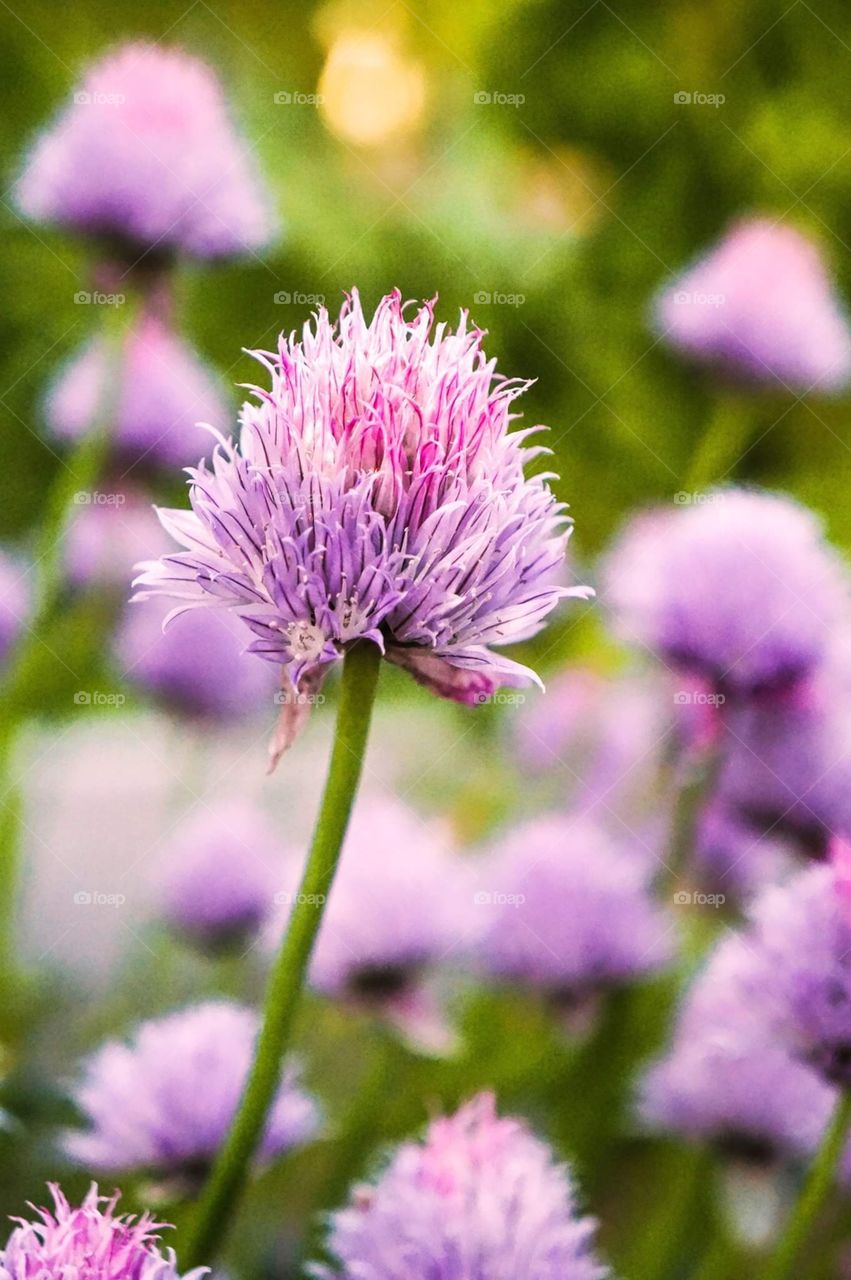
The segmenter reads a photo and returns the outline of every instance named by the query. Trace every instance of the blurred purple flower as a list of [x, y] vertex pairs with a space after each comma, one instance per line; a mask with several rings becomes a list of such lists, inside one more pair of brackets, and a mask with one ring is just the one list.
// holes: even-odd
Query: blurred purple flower
[[[129, 1042], [108, 1041], [86, 1063], [82, 1078], [72, 1095], [88, 1123], [88, 1130], [66, 1132], [64, 1149], [77, 1164], [106, 1171], [143, 1171], [168, 1178], [175, 1188], [192, 1189], [203, 1178], [229, 1130], [253, 1056], [259, 1021], [254, 1010], [224, 1000], [201, 1004], [140, 1024]], [[309, 1140], [317, 1131], [320, 1116], [315, 1101], [299, 1085], [297, 1064], [290, 1061], [271, 1109], [258, 1153], [258, 1163], [267, 1164], [288, 1150]]]
[[328, 1248], [339, 1267], [314, 1266], [311, 1273], [326, 1280], [399, 1280], [502, 1280], [506, 1277], [540, 1280], [600, 1280], [609, 1274], [592, 1253], [595, 1222], [578, 1216], [572, 1181], [566, 1167], [554, 1164], [549, 1149], [518, 1120], [498, 1117], [492, 1096], [485, 1094], [473, 1099], [453, 1116], [432, 1121], [422, 1143], [406, 1142], [399, 1147], [375, 1183], [355, 1186], [349, 1206], [331, 1215]]
[[26, 622], [30, 609], [30, 592], [27, 573], [17, 561], [0, 550], [0, 663], [6, 657]]
[[246, 943], [272, 911], [283, 865], [283, 852], [274, 831], [260, 811], [247, 801], [234, 798], [205, 806], [203, 810], [182, 824], [170, 839], [156, 870], [161, 912], [171, 927], [203, 947], [212, 950]]
[[498, 378], [464, 312], [454, 335], [442, 324], [434, 328], [432, 303], [407, 320], [398, 290], [383, 299], [368, 326], [354, 290], [334, 329], [323, 307], [298, 342], [281, 336], [278, 353], [256, 353], [272, 377], [272, 391], [254, 389], [258, 403], [244, 406], [239, 444], [222, 440], [212, 466], [191, 471], [191, 512], [163, 511], [162, 522], [184, 550], [142, 566], [141, 588], [179, 599], [181, 608], [211, 605], [234, 607], [256, 636], [252, 649], [282, 667], [293, 686], [315, 679], [357, 639], [369, 639], [436, 693], [468, 703], [483, 701], [497, 686], [535, 681], [535, 673], [489, 649], [533, 636], [561, 598], [586, 592], [556, 585], [570, 523], [541, 475], [526, 479], [523, 466], [540, 451], [527, 446], [528, 431], [510, 432], [511, 406], [525, 385]]
[[649, 887], [650, 871], [645, 857], [618, 845], [598, 824], [586, 817], [552, 816], [537, 817], [512, 830], [478, 866], [475, 900], [484, 916], [477, 954], [484, 969], [499, 980], [541, 988], [569, 1013], [605, 988], [633, 980], [658, 970], [671, 958], [674, 948], [673, 920], [652, 899]]
[[725, 718], [724, 764], [717, 786], [718, 800], [758, 832], [792, 839], [803, 854], [823, 859], [832, 833], [851, 833], [851, 682], [845, 664], [829, 660], [810, 680], [781, 697], [758, 700], [751, 705], [731, 710]]
[[810, 675], [826, 657], [829, 641], [838, 623], [848, 617], [848, 573], [824, 538], [821, 524], [812, 513], [785, 496], [732, 489], [708, 494], [705, 502], [668, 512], [651, 512], [632, 522], [608, 559], [606, 592], [621, 638], [650, 649], [663, 663], [704, 681], [728, 698], [750, 697], [765, 691], [785, 689]]
[[[167, 323], [149, 312], [143, 316], [127, 340], [121, 373], [113, 446], [129, 462], [180, 466], [198, 461], [211, 448], [211, 435], [197, 424], [202, 422], [221, 429], [231, 414], [213, 375], [194, 350], [173, 332]], [[66, 365], [48, 393], [45, 409], [47, 423], [58, 436], [79, 437], [95, 425], [101, 403], [107, 370], [107, 347], [103, 338], [95, 338]]]
[[796, 1057], [810, 1065], [829, 1081], [847, 1088], [851, 1082], [851, 923], [834, 865], [815, 865], [800, 872], [784, 884], [764, 891], [753, 906], [747, 939], [759, 963], [755, 977], [746, 986], [751, 999], [762, 1001], [778, 1037]]
[[174, 625], [163, 632], [164, 610], [157, 601], [147, 601], [127, 607], [115, 641], [115, 652], [124, 678], [140, 685], [182, 715], [230, 723], [251, 717], [265, 707], [274, 708], [276, 682], [267, 664], [244, 654], [244, 628], [229, 614], [197, 610], [179, 618]]
[[656, 302], [656, 322], [670, 343], [686, 354], [756, 383], [779, 383], [796, 392], [835, 391], [845, 386], [851, 377], [851, 339], [847, 319], [816, 246], [793, 228], [759, 218], [741, 221], [706, 256], [663, 290]]
[[[125, 599], [129, 594], [134, 565], [142, 554], [161, 541], [165, 551], [165, 536], [147, 495], [139, 491], [116, 488], [103, 495], [109, 500], [81, 503], [75, 513], [67, 534], [65, 546], [66, 567], [71, 584], [76, 588], [105, 587], [120, 592]], [[80, 495], [89, 499], [92, 495]]]
[[[416, 1048], [441, 1052], [452, 1046], [452, 1038], [431, 986], [439, 966], [468, 944], [474, 921], [465, 865], [452, 851], [442, 828], [392, 799], [364, 796], [353, 815], [341, 861], [320, 930], [310, 969], [310, 985], [325, 995], [380, 1014], [396, 1025]], [[279, 895], [285, 904], [283, 916], [270, 931], [269, 941], [276, 946], [298, 890], [296, 874], [300, 867], [292, 864], [289, 890]]]
[[16, 189], [18, 207], [31, 218], [129, 244], [129, 252], [174, 249], [205, 258], [253, 252], [267, 242], [276, 230], [270, 195], [264, 188], [247, 145], [235, 130], [221, 88], [211, 68], [178, 49], [136, 43], [113, 50], [90, 67], [73, 98], [35, 144]]
[[775, 1159], [808, 1156], [817, 1146], [834, 1102], [835, 1091], [789, 1052], [788, 1048], [778, 1040], [760, 1002], [747, 994], [759, 966], [748, 943], [738, 935], [729, 935], [720, 944], [686, 996], [670, 1051], [648, 1071], [641, 1085], [640, 1112], [647, 1125], [716, 1144], [730, 1156], [761, 1163]]
[[[18, 1220], [4, 1249], [0, 1250], [0, 1280], [44, 1280], [48, 1277], [76, 1277], [80, 1280], [180, 1280], [173, 1250], [160, 1251], [157, 1233], [167, 1224], [156, 1223], [147, 1213], [139, 1218], [114, 1213], [119, 1197], [117, 1191], [111, 1198], [99, 1196], [97, 1186], [93, 1184], [80, 1207], [72, 1208], [58, 1185], [49, 1184], [54, 1203], [52, 1211], [42, 1207], [35, 1222]], [[201, 1266], [184, 1274], [183, 1280], [197, 1280], [209, 1270]]]

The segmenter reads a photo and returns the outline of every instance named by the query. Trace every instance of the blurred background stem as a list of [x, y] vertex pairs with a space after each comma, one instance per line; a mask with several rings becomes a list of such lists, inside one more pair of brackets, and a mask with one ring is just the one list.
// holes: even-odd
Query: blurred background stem
[[345, 655], [332, 756], [311, 847], [289, 923], [269, 980], [254, 1060], [235, 1118], [206, 1185], [189, 1238], [181, 1253], [185, 1268], [211, 1264], [236, 1210], [282, 1074], [284, 1056], [288, 1048], [312, 951], [333, 882], [361, 773], [382, 655], [372, 642], [357, 642]]
[[23, 801], [14, 778], [14, 755], [20, 731], [33, 710], [27, 691], [31, 685], [32, 668], [36, 665], [62, 596], [66, 536], [76, 507], [91, 502], [94, 489], [104, 471], [120, 397], [124, 344], [133, 319], [134, 310], [130, 303], [109, 309], [101, 336], [105, 346], [104, 375], [98, 405], [89, 429], [83, 433], [70, 455], [61, 464], [47, 498], [33, 559], [35, 582], [33, 610], [11, 650], [0, 685], [0, 700], [5, 712], [0, 728], [0, 900], [5, 904], [0, 915], [0, 973], [7, 982], [15, 967], [13, 933], [18, 881], [18, 853]]
[[834, 1183], [837, 1169], [845, 1148], [851, 1119], [851, 1091], [844, 1089], [837, 1102], [831, 1119], [810, 1169], [800, 1196], [791, 1212], [776, 1250], [764, 1274], [766, 1280], [786, 1280], [795, 1274], [794, 1268], [797, 1257], [803, 1245], [811, 1234], [816, 1220]]
[[754, 406], [757, 401], [752, 397], [722, 393], [713, 405], [708, 423], [691, 458], [684, 480], [684, 490], [692, 494], [699, 493], [711, 485], [731, 480], [737, 464], [748, 449], [756, 432]]

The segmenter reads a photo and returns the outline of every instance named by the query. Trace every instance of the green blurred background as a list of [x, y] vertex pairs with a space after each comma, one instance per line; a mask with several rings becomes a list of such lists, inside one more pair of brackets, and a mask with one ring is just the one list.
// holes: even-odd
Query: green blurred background
[[[450, 320], [463, 305], [490, 334], [489, 345], [506, 373], [538, 379], [525, 404], [527, 420], [550, 424], [563, 495], [572, 504], [581, 552], [597, 550], [630, 506], [675, 493], [719, 392], [653, 339], [646, 318], [652, 292], [742, 212], [764, 211], [802, 226], [820, 242], [846, 297], [851, 296], [851, 14], [842, 1], [758, 0], [745, 6], [715, 2], [547, 3], [542, 0], [403, 3], [156, 3], [120, 7], [83, 0], [68, 11], [39, 0], [5, 11], [0, 116], [8, 187], [30, 137], [61, 104], [86, 60], [120, 37], [142, 36], [183, 45], [217, 66], [278, 199], [286, 233], [272, 252], [224, 268], [184, 267], [180, 289], [186, 328], [231, 384], [253, 376], [240, 348], [269, 345], [279, 329], [300, 325], [312, 308], [303, 298], [321, 293], [334, 311], [343, 290], [357, 283], [369, 305], [395, 284], [410, 298], [440, 294], [439, 315]], [[0, 410], [7, 462], [0, 472], [0, 536], [14, 538], [36, 523], [55, 459], [41, 441], [38, 403], [48, 373], [89, 333], [95, 317], [72, 298], [88, 279], [83, 247], [62, 236], [23, 225], [12, 211], [6, 190]], [[790, 488], [829, 516], [833, 537], [851, 543], [846, 402], [780, 395], [756, 400], [755, 445], [739, 465], [737, 477]], [[682, 92], [724, 95], [721, 106], [676, 102]], [[320, 92], [323, 105], [297, 100]]]

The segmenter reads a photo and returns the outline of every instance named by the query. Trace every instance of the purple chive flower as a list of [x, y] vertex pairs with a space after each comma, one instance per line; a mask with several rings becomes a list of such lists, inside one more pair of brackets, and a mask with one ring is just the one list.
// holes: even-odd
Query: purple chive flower
[[783, 885], [766, 890], [754, 904], [747, 938], [760, 964], [745, 986], [745, 996], [762, 1001], [777, 1036], [798, 1059], [812, 1066], [826, 1081], [848, 1088], [851, 1084], [851, 914], [848, 910], [843, 871], [839, 878], [833, 865], [814, 865], [800, 872]]
[[138, 43], [112, 51], [91, 66], [74, 97], [36, 143], [17, 186], [17, 205], [29, 217], [78, 232], [128, 243], [132, 250], [176, 250], [205, 258], [251, 252], [270, 240], [275, 228], [270, 198], [263, 186], [248, 147], [235, 129], [220, 85], [210, 67], [179, 50]]
[[161, 520], [183, 550], [142, 566], [141, 588], [177, 598], [182, 608], [211, 604], [233, 608], [256, 636], [251, 649], [282, 668], [291, 685], [312, 684], [355, 640], [368, 639], [432, 690], [474, 704], [500, 684], [518, 685], [536, 679], [534, 673], [490, 649], [534, 636], [561, 597], [588, 593], [556, 585], [570, 523], [542, 475], [526, 478], [523, 467], [539, 451], [528, 446], [528, 432], [509, 432], [512, 404], [525, 385], [500, 378], [481, 348], [481, 331], [468, 328], [465, 312], [455, 333], [434, 324], [432, 303], [407, 319], [398, 290], [383, 299], [368, 325], [354, 290], [333, 327], [323, 307], [298, 341], [281, 336], [278, 353], [256, 353], [271, 375], [271, 391], [255, 389], [257, 403], [245, 404], [238, 444], [221, 440], [212, 465], [190, 471], [192, 512], [163, 511]]
[[4, 552], [0, 552], [0, 662], [4, 659], [9, 652], [26, 622], [30, 607], [30, 594], [26, 572], [16, 561]]
[[[181, 465], [197, 462], [209, 449], [212, 437], [198, 423], [205, 422], [219, 429], [229, 418], [229, 409], [213, 375], [194, 350], [180, 338], [158, 317], [150, 313], [143, 317], [126, 342], [114, 430], [114, 449], [130, 463]], [[107, 348], [102, 338], [96, 338], [67, 364], [48, 393], [44, 414], [53, 433], [68, 438], [77, 438], [95, 425], [99, 413], [107, 371]]]
[[[88, 1124], [88, 1130], [65, 1133], [64, 1148], [75, 1163], [105, 1171], [142, 1171], [167, 1178], [177, 1187], [191, 1188], [204, 1176], [227, 1134], [251, 1064], [259, 1022], [254, 1010], [224, 1000], [194, 1006], [141, 1024], [129, 1042], [108, 1041], [88, 1061], [73, 1097]], [[299, 1085], [297, 1066], [291, 1059], [270, 1112], [257, 1160], [264, 1165], [315, 1135], [319, 1121], [318, 1105]]]
[[422, 1142], [402, 1143], [374, 1184], [355, 1186], [349, 1206], [331, 1216], [327, 1249], [338, 1262], [336, 1267], [313, 1266], [312, 1274], [325, 1280], [395, 1280], [403, 1275], [406, 1280], [500, 1280], [513, 1276], [537, 1280], [601, 1280], [610, 1273], [593, 1255], [594, 1220], [578, 1216], [573, 1182], [567, 1168], [554, 1164], [550, 1150], [518, 1120], [497, 1116], [493, 1097], [484, 1093], [450, 1116], [432, 1121]]
[[663, 291], [656, 302], [656, 322], [672, 345], [697, 360], [715, 365], [729, 374], [757, 383], [779, 383], [796, 392], [840, 390], [851, 378], [851, 339], [847, 319], [816, 246], [793, 228], [772, 223], [767, 219], [750, 219], [735, 225], [718, 246]]
[[807, 682], [783, 696], [732, 710], [727, 719], [723, 742], [724, 764], [717, 786], [718, 800], [755, 830], [790, 839], [803, 854], [820, 859], [825, 857], [832, 832], [851, 833], [851, 685], [846, 674], [831, 660]]
[[568, 1013], [581, 1009], [604, 989], [642, 977], [661, 968], [673, 955], [673, 924], [650, 896], [648, 859], [618, 845], [589, 817], [539, 816], [510, 832], [478, 868], [477, 883], [483, 887], [474, 895], [478, 910], [484, 913], [477, 951], [482, 967], [497, 979], [542, 990]]
[[[70, 582], [77, 589], [102, 587], [118, 591], [126, 598], [133, 573], [133, 566], [150, 546], [161, 540], [165, 551], [165, 535], [146, 495], [131, 489], [110, 489], [107, 483], [103, 501], [89, 501], [80, 505], [68, 530], [65, 545], [66, 568]], [[92, 495], [84, 494], [85, 498], [90, 499]]]
[[629, 527], [609, 559], [606, 593], [622, 638], [652, 650], [664, 663], [706, 683], [729, 698], [751, 697], [763, 691], [785, 689], [810, 675], [826, 657], [830, 637], [848, 610], [847, 572], [824, 540], [821, 524], [813, 514], [784, 496], [733, 489], [716, 491], [702, 504], [642, 516]]
[[203, 720], [237, 722], [275, 704], [275, 679], [266, 664], [252, 657], [245, 658], [244, 630], [233, 617], [210, 611], [194, 611], [176, 620], [173, 626], [163, 631], [164, 609], [154, 600], [128, 606], [115, 639], [115, 655], [124, 678], [140, 685], [178, 713]]
[[[52, 1210], [41, 1208], [35, 1222], [18, 1220], [4, 1249], [0, 1250], [0, 1280], [43, 1280], [47, 1277], [78, 1277], [82, 1280], [180, 1280], [174, 1250], [160, 1251], [158, 1232], [168, 1224], [156, 1223], [147, 1213], [139, 1218], [115, 1214], [119, 1192], [110, 1197], [100, 1196], [94, 1183], [79, 1207], [71, 1207], [58, 1185], [49, 1183], [54, 1204]], [[184, 1274], [183, 1280], [198, 1280], [210, 1269], [202, 1266]]]
[[157, 868], [158, 894], [162, 915], [174, 931], [185, 936], [207, 950], [243, 944], [256, 932], [272, 910], [283, 864], [283, 854], [274, 831], [254, 805], [232, 798], [207, 807], [183, 824], [172, 837]]
[[774, 1033], [762, 1005], [746, 995], [756, 964], [750, 945], [738, 935], [730, 935], [723, 940], [685, 998], [670, 1051], [647, 1072], [641, 1085], [639, 1111], [647, 1126], [715, 1144], [728, 1155], [760, 1163], [809, 1155], [817, 1147], [834, 1102], [834, 1090], [794, 1057]]
[[[348, 833], [341, 863], [321, 926], [310, 969], [310, 984], [323, 995], [381, 1015], [397, 1026], [415, 1047], [438, 1052], [451, 1047], [452, 1039], [432, 986], [438, 970], [469, 941], [473, 923], [464, 865], [452, 851], [442, 827], [419, 817], [396, 800], [365, 796], [356, 808]], [[279, 895], [285, 906], [285, 919], [270, 930], [270, 942], [277, 942], [297, 890], [297, 867], [293, 865], [289, 889]]]

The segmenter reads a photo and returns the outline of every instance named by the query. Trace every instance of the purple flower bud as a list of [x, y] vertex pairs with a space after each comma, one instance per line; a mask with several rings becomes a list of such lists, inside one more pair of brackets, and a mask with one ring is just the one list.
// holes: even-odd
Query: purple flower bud
[[485, 971], [504, 981], [541, 988], [561, 1004], [570, 1005], [600, 990], [644, 976], [661, 968], [673, 955], [675, 924], [650, 897], [648, 859], [619, 845], [588, 817], [547, 816], [530, 820], [509, 833], [477, 869], [476, 907], [482, 914], [482, 935], [477, 949]]
[[731, 1156], [758, 1162], [809, 1155], [817, 1146], [833, 1105], [834, 1091], [794, 1056], [776, 1035], [760, 1001], [747, 993], [759, 967], [749, 943], [733, 934], [723, 940], [683, 1001], [671, 1050], [649, 1070], [642, 1084], [640, 1108], [645, 1124], [697, 1140], [712, 1141]]
[[[127, 339], [120, 379], [116, 419], [112, 428], [114, 448], [130, 463], [181, 465], [197, 462], [211, 447], [212, 437], [199, 423], [221, 428], [229, 418], [229, 408], [211, 372], [194, 351], [154, 314], [145, 315]], [[107, 373], [107, 346], [97, 337], [68, 363], [49, 392], [45, 410], [47, 423], [57, 435], [76, 439], [97, 424]]]
[[758, 383], [778, 383], [795, 392], [836, 391], [846, 385], [851, 375], [851, 339], [847, 319], [816, 246], [793, 228], [761, 218], [738, 222], [715, 248], [661, 293], [656, 304], [656, 322], [671, 344], [695, 359], [715, 365], [730, 375]]
[[[452, 1046], [452, 1037], [432, 992], [437, 969], [465, 949], [475, 923], [466, 868], [451, 848], [447, 833], [436, 822], [422, 818], [395, 800], [366, 796], [360, 800], [351, 822], [340, 865], [324, 915], [310, 969], [310, 982], [317, 991], [360, 1009], [374, 1010], [396, 1025], [416, 1048], [442, 1052]], [[276, 944], [298, 894], [298, 864], [291, 863], [288, 888], [280, 894], [284, 916], [270, 931], [269, 942]]]
[[180, 826], [168, 843], [157, 867], [158, 894], [164, 918], [177, 933], [184, 934], [203, 948], [213, 950], [234, 945], [244, 945], [270, 915], [283, 869], [283, 850], [271, 825], [251, 803], [237, 799], [227, 799], [207, 806]]
[[[106, 1171], [143, 1171], [193, 1187], [203, 1178], [229, 1130], [254, 1053], [259, 1018], [252, 1009], [218, 1000], [195, 1006], [140, 1024], [129, 1042], [108, 1041], [90, 1058], [72, 1096], [90, 1126], [85, 1130], [66, 1133], [64, 1147], [76, 1163]], [[263, 1165], [314, 1136], [319, 1122], [317, 1104], [298, 1084], [298, 1066], [291, 1061], [268, 1116], [257, 1159]]]
[[115, 640], [116, 656], [124, 678], [142, 686], [176, 712], [205, 720], [234, 722], [254, 716], [263, 708], [273, 709], [276, 695], [274, 673], [265, 663], [244, 654], [244, 629], [231, 615], [196, 609], [181, 616], [173, 626], [163, 631], [164, 610], [153, 600], [128, 606]]
[[127, 241], [137, 251], [174, 249], [204, 258], [253, 252], [269, 240], [276, 228], [270, 198], [261, 182], [248, 148], [233, 126], [221, 87], [209, 66], [181, 51], [138, 43], [123, 46], [92, 64], [71, 101], [37, 141], [17, 186], [17, 205], [27, 216], [85, 234]]
[[627, 642], [647, 648], [663, 662], [707, 683], [728, 698], [750, 697], [767, 690], [785, 689], [809, 676], [825, 659], [835, 627], [848, 616], [848, 573], [824, 539], [821, 524], [812, 513], [784, 496], [733, 489], [706, 495], [707, 502], [642, 516], [630, 525], [609, 559], [606, 591], [620, 635]]
[[602, 1280], [608, 1273], [592, 1253], [595, 1222], [578, 1216], [572, 1181], [566, 1167], [555, 1165], [549, 1149], [518, 1120], [498, 1117], [492, 1096], [484, 1094], [474, 1099], [453, 1116], [432, 1121], [422, 1143], [402, 1143], [375, 1184], [355, 1186], [349, 1206], [331, 1216], [328, 1250], [340, 1262], [337, 1268], [313, 1267], [313, 1274], [323, 1280], [395, 1280], [402, 1275], [407, 1280], [500, 1280], [508, 1276], [542, 1280]]
[[27, 573], [17, 561], [0, 551], [0, 662], [5, 658], [25, 624], [30, 610], [30, 593]]
[[127, 597], [133, 574], [133, 566], [144, 552], [161, 541], [165, 550], [165, 536], [147, 494], [117, 487], [102, 493], [76, 495], [80, 500], [67, 534], [65, 546], [66, 567], [71, 584], [76, 588], [104, 587], [120, 592], [123, 598]]

